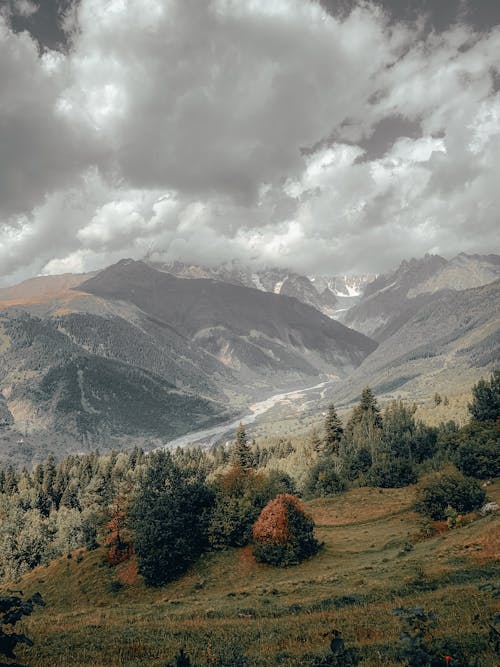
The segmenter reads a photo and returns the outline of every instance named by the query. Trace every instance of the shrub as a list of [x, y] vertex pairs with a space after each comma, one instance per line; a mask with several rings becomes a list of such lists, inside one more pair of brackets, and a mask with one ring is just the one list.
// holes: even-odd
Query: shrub
[[455, 453], [454, 459], [458, 468], [463, 474], [482, 479], [500, 476], [500, 459], [499, 455], [500, 429], [500, 423], [491, 421], [476, 422], [472, 421], [459, 432], [458, 439], [459, 446]]
[[465, 477], [458, 473], [438, 475], [426, 482], [418, 491], [415, 508], [418, 512], [435, 520], [442, 520], [446, 518], [446, 511], [448, 506], [461, 513], [477, 509], [483, 505], [486, 499], [486, 494], [476, 481]]
[[319, 545], [313, 534], [314, 524], [312, 517], [305, 512], [297, 498], [289, 494], [281, 494], [265, 506], [253, 528], [254, 548], [254, 554], [258, 561], [278, 566], [288, 566], [296, 564], [318, 552]]
[[227, 473], [218, 477], [214, 485], [215, 495], [215, 503], [212, 511], [208, 528], [209, 543], [213, 549], [222, 549], [230, 546], [237, 547], [246, 545], [252, 539], [252, 528], [261, 511], [268, 501], [281, 493], [289, 493], [293, 488], [293, 482], [287, 474], [272, 470], [268, 477], [251, 469], [246, 469], [240, 466], [233, 466]]
[[415, 469], [411, 462], [405, 459], [400, 459], [391, 458], [375, 463], [366, 475], [366, 481], [368, 485], [383, 488], [399, 488], [407, 486], [417, 481], [417, 474]]
[[334, 461], [330, 459], [326, 458], [320, 460], [314, 465], [309, 474], [305, 484], [305, 492], [308, 497], [325, 497], [335, 495], [340, 493], [346, 489], [346, 484], [339, 476], [336, 471]]
[[[23, 600], [16, 596], [0, 596], [0, 656], [5, 656], [11, 659], [15, 659], [15, 651], [18, 644], [24, 644], [28, 646], [33, 646], [33, 641], [25, 635], [15, 632], [11, 629], [25, 616], [30, 616], [34, 609], [34, 605], [45, 606], [45, 603], [39, 593], [36, 593], [26, 600]], [[9, 625], [9, 631], [5, 632], [4, 627]]]

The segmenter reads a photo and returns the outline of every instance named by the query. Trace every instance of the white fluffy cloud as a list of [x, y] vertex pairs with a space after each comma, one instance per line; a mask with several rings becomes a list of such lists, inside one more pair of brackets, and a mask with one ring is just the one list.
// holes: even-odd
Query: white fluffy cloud
[[[29, 272], [92, 269], [122, 257], [155, 253], [169, 258], [210, 263], [230, 259], [287, 265], [302, 271], [384, 269], [409, 255], [497, 250], [500, 165], [500, 98], [494, 87], [500, 73], [500, 28], [479, 34], [466, 26], [451, 26], [446, 32], [423, 34], [422, 25], [395, 24], [375, 6], [363, 1], [344, 19], [327, 14], [318, 3], [299, 0], [216, 0], [201, 3], [197, 0], [82, 0], [68, 54], [40, 53], [27, 33], [15, 34], [0, 17], [0, 141], [0, 263], [5, 281]], [[389, 118], [402, 118], [420, 129], [420, 136], [393, 136], [383, 155], [372, 156], [363, 146], [379, 125]]]

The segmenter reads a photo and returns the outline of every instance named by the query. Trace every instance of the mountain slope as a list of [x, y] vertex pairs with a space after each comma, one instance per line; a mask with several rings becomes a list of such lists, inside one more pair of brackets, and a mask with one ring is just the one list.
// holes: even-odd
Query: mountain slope
[[414, 312], [407, 312], [406, 320], [400, 322], [370, 357], [365, 360], [344, 384], [342, 395], [338, 394], [339, 400], [352, 400], [359, 394], [363, 386], [371, 385], [378, 394], [406, 395], [412, 398], [419, 396], [428, 396], [430, 391], [455, 391], [464, 385], [471, 386], [481, 375], [485, 375], [498, 364], [500, 357], [500, 280], [471, 290], [439, 292], [428, 302], [415, 307]]
[[[349, 367], [355, 366], [376, 346], [371, 340], [328, 318], [319, 312], [295, 299], [216, 281], [203, 279], [186, 280], [155, 270], [144, 263], [125, 260], [103, 271], [93, 278], [81, 284], [78, 289], [103, 298], [130, 302], [149, 315], [169, 324], [179, 335], [193, 338], [214, 353], [217, 339], [223, 348], [226, 342], [239, 340], [243, 346], [256, 347], [266, 354], [265, 345], [279, 345], [302, 357], [305, 363], [312, 353], [320, 353], [333, 364]], [[267, 355], [270, 361], [276, 359], [274, 354]]]
[[238, 262], [232, 262], [213, 267], [208, 267], [177, 262], [170, 263], [149, 263], [154, 268], [169, 273], [177, 277], [190, 279], [201, 278], [207, 278], [231, 284], [258, 289], [262, 291], [294, 297], [300, 301], [317, 309], [326, 314], [331, 316], [335, 309], [337, 302], [336, 296], [326, 284], [319, 290], [312, 280], [307, 277], [286, 269], [273, 268], [254, 271], [250, 268], [243, 267]]
[[437, 255], [428, 255], [418, 260], [403, 261], [396, 271], [378, 277], [366, 286], [363, 297], [359, 303], [346, 312], [343, 320], [347, 325], [368, 335], [379, 341], [386, 340], [400, 326], [407, 322], [420, 307], [433, 301], [439, 292], [464, 290], [488, 284], [500, 278], [500, 255], [467, 255], [463, 253], [449, 261]]

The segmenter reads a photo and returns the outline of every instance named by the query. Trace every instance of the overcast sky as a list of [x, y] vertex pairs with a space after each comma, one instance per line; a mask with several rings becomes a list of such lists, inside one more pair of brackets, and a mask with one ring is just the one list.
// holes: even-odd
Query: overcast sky
[[263, 265], [288, 266], [302, 272], [350, 272], [387, 270], [404, 258], [435, 252], [448, 257], [459, 252], [499, 252], [500, 192], [500, 2], [496, 0], [395, 0], [376, 3], [345, 0], [88, 0], [0, 0], [0, 280], [3, 285], [40, 273], [93, 270], [125, 257], [150, 257], [212, 264], [234, 258]]

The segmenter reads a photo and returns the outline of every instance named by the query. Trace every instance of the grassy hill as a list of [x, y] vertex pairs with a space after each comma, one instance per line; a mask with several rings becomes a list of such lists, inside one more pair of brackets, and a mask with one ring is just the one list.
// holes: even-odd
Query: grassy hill
[[[256, 563], [249, 548], [205, 555], [181, 580], [159, 589], [147, 589], [137, 576], [133, 559], [113, 569], [103, 562], [103, 550], [76, 553], [30, 572], [20, 584], [11, 585], [29, 595], [38, 590], [47, 602], [46, 608], [37, 611], [24, 624], [26, 632], [35, 640], [35, 647], [19, 650], [19, 659], [35, 667], [63, 667], [165, 666], [182, 646], [199, 665], [309, 665], [312, 656], [327, 652], [329, 639], [325, 634], [334, 628], [340, 630], [347, 643], [361, 650], [363, 667], [401, 665], [395, 650], [402, 627], [390, 611], [397, 606], [420, 606], [439, 615], [435, 636], [442, 637], [451, 656], [463, 648], [480, 659], [479, 666], [496, 667], [499, 662], [487, 644], [488, 622], [496, 609], [493, 594], [480, 586], [499, 580], [500, 572], [494, 560], [499, 557], [498, 518], [477, 516], [464, 526], [448, 531], [441, 524], [435, 537], [422, 538], [422, 519], [411, 510], [415, 487], [400, 489], [354, 489], [339, 497], [305, 503], [317, 523], [317, 537], [325, 543], [320, 555], [292, 569], [277, 569]], [[491, 500], [500, 500], [500, 479], [487, 489]], [[246, 654], [248, 663], [240, 659]]]

